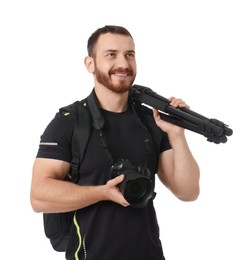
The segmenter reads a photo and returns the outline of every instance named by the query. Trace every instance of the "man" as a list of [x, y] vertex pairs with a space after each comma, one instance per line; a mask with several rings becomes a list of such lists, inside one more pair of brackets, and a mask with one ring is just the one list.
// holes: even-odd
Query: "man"
[[[159, 230], [152, 197], [145, 207], [139, 208], [132, 207], [117, 186], [125, 179], [123, 174], [111, 179], [111, 165], [96, 129], [92, 130], [86, 154], [80, 168], [80, 179], [77, 185], [63, 180], [70, 171], [71, 151], [71, 140], [73, 127], [69, 118], [58, 113], [48, 126], [41, 137], [40, 147], [34, 163], [31, 190], [31, 203], [35, 212], [59, 212], [76, 211], [76, 218], [77, 228], [72, 228], [71, 236], [66, 253], [66, 259], [113, 260], [158, 260], [165, 259], [159, 236]], [[145, 165], [149, 168], [153, 178], [156, 173], [162, 183], [176, 195], [180, 200], [187, 201], [195, 200], [199, 194], [199, 168], [188, 146], [184, 133], [184, 129], [160, 119], [158, 111], [153, 109], [153, 122], [158, 126], [161, 140], [159, 155], [154, 155], [154, 149], [147, 149], [145, 142], [148, 133], [137, 121], [136, 116], [129, 101], [129, 92], [136, 76], [135, 46], [132, 36], [125, 28], [117, 26], [106, 26], [95, 31], [88, 40], [88, 55], [85, 59], [86, 68], [94, 76], [94, 92], [105, 122], [103, 129], [102, 136], [115, 163], [122, 158], [130, 161], [134, 166]], [[172, 97], [170, 105], [176, 107], [188, 107], [183, 100]]]

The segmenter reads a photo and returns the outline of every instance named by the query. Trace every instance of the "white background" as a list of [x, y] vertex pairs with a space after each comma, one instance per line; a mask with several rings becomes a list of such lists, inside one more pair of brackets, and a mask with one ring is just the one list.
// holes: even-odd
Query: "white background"
[[48, 123], [60, 107], [85, 97], [93, 87], [92, 75], [86, 72], [83, 62], [86, 52], [86, 41], [94, 30], [107, 24], [115, 24], [124, 26], [134, 35], [137, 55], [138, 75], [135, 83], [150, 87], [160, 94], [167, 97], [174, 96], [184, 99], [193, 110], [210, 118], [217, 118], [230, 126], [235, 131], [225, 144], [212, 144], [202, 136], [186, 130], [186, 134], [193, 153], [199, 163], [201, 171], [201, 194], [197, 201], [188, 203], [179, 201], [167, 190], [157, 183], [157, 196], [155, 200], [161, 231], [161, 238], [167, 260], [249, 260], [250, 219], [249, 208], [250, 189], [249, 180], [249, 113], [250, 59], [250, 12], [249, 1], [214, 0], [138, 1], [134, 0], [120, 1], [68, 1], [2, 0], [0, 4], [0, 61], [1, 155], [1, 181], [0, 185], [1, 215], [1, 255], [5, 255], [9, 259], [64, 259], [63, 254], [54, 252], [43, 233], [42, 214], [33, 213], [29, 200], [29, 194], [32, 166], [38, 147], [40, 135]]

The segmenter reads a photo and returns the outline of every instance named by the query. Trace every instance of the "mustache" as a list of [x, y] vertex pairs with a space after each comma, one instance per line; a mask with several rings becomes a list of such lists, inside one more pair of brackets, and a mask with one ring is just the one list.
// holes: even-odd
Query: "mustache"
[[118, 69], [114, 69], [110, 70], [109, 75], [117, 73], [125, 73], [131, 76], [135, 75], [134, 74], [133, 70], [129, 68], [125, 69], [121, 68], [116, 68]]

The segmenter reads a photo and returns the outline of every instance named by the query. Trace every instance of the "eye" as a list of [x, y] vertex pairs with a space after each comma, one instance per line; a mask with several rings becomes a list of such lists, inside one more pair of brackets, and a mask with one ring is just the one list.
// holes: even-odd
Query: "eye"
[[116, 53], [114, 52], [107, 52], [106, 55], [106, 57], [110, 57], [111, 58], [116, 56]]
[[129, 58], [135, 58], [135, 53], [127, 53], [126, 57], [127, 56]]

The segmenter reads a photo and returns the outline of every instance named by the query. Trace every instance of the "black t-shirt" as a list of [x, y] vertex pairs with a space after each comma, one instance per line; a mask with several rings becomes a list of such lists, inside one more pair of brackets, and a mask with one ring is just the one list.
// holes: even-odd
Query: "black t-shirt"
[[[130, 206], [125, 208], [115, 203], [108, 201], [103, 201], [77, 211], [73, 225], [70, 240], [66, 254], [66, 259], [76, 259], [75, 254], [80, 259], [98, 260], [159, 260], [163, 259], [163, 253], [159, 235], [159, 228], [152, 198], [145, 208], [134, 208]], [[147, 165], [153, 175], [153, 179], [158, 162], [154, 147], [151, 142], [149, 155], [144, 142], [147, 137], [147, 131], [138, 123], [135, 115], [131, 108], [128, 110], [122, 113], [115, 113], [102, 110], [102, 114], [105, 120], [103, 131], [103, 135], [109, 151], [115, 161], [122, 159], [128, 159], [134, 166]], [[69, 117], [58, 113], [45, 130], [41, 138], [41, 142], [37, 157], [58, 159], [71, 162], [71, 140], [73, 131], [73, 127]], [[111, 166], [100, 139], [98, 130], [92, 130], [84, 160], [81, 165], [79, 185], [101, 185], [106, 183], [110, 178], [111, 170]], [[170, 145], [166, 134], [161, 131], [158, 132], [162, 135], [162, 140], [159, 152], [170, 149]]]

